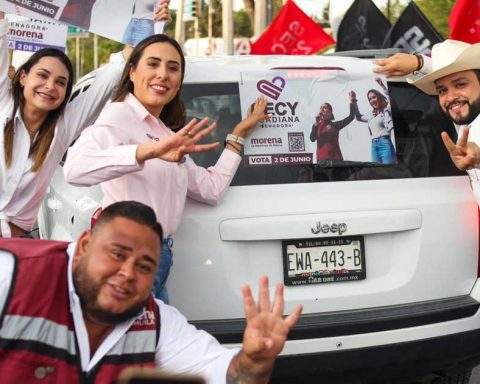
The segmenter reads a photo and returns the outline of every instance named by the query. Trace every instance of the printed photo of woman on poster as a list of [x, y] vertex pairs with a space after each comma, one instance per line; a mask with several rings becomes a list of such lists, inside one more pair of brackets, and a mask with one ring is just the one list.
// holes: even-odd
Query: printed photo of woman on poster
[[393, 129], [393, 122], [391, 110], [387, 97], [388, 93], [388, 89], [379, 77], [375, 79], [385, 93], [385, 95], [375, 89], [371, 89], [367, 92], [367, 96], [369, 103], [372, 107], [372, 111], [366, 114], [362, 114], [357, 107], [355, 113], [356, 120], [368, 123], [368, 127], [372, 142], [371, 152], [372, 156], [372, 162], [384, 164], [393, 164], [397, 163], [396, 152], [391, 137], [391, 133]]
[[316, 153], [317, 157], [317, 162], [320, 160], [343, 160], [343, 156], [339, 144], [339, 136], [340, 130], [344, 128], [353, 121], [355, 115], [355, 111], [358, 111], [354, 92], [349, 92], [350, 110], [350, 114], [342, 120], [334, 121], [333, 109], [330, 103], [322, 103], [320, 106], [320, 111], [315, 117], [315, 122], [310, 133], [310, 139], [312, 142], [317, 141], [317, 149]]
[[[90, 28], [91, 32], [107, 37], [131, 46], [136, 46], [141, 40], [156, 33], [163, 33], [164, 22], [159, 20], [165, 20], [166, 14], [170, 19], [166, 21], [171, 21], [168, 11], [169, 0], [123, 0], [121, 3], [116, 0], [96, 0], [92, 10]], [[109, 20], [108, 24], [104, 20]]]
[[154, 12], [157, 7], [161, 4], [162, 0], [156, 0], [152, 5], [152, 0], [136, 0], [133, 6], [131, 18], [126, 28], [121, 41], [125, 44], [132, 46], [136, 46], [143, 39], [155, 33], [159, 33], [163, 32], [163, 23], [161, 30], [155, 28], [158, 23], [157, 18]]
[[[166, 13], [168, 16], [168, 8], [169, 0], [123, 0], [120, 2], [117, 0], [67, 0], [59, 19], [61, 21], [131, 46], [135, 46], [143, 39], [156, 33], [162, 33], [164, 28], [165, 22], [171, 21], [170, 15], [166, 21]], [[105, 20], [109, 21], [107, 24]]]

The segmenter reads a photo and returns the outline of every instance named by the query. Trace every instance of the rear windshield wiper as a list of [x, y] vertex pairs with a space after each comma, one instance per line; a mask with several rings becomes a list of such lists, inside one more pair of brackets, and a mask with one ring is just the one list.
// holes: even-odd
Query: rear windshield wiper
[[[373, 162], [349, 161], [339, 160], [319, 160], [315, 166], [319, 168], [334, 168], [357, 167], [382, 167], [387, 165], [385, 164]], [[386, 164], [389, 165], [397, 165], [395, 164]]]

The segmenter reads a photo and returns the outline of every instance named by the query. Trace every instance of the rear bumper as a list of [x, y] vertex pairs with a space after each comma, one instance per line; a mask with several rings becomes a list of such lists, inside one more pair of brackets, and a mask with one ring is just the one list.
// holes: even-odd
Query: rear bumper
[[321, 379], [322, 384], [335, 383], [349, 384], [370, 382], [375, 383], [407, 383], [411, 380], [418, 379], [432, 372], [472, 368], [480, 363], [480, 329], [472, 331], [445, 336], [402, 343], [343, 351], [291, 355], [279, 357], [276, 362], [273, 377], [275, 383], [314, 383]]
[[[304, 340], [381, 332], [428, 325], [467, 318], [475, 315], [480, 307], [480, 303], [469, 295], [418, 303], [377, 308], [302, 315], [298, 322], [290, 332], [288, 340]], [[231, 319], [229, 320], [197, 321], [190, 321], [193, 325], [208, 332], [217, 338], [220, 343], [241, 343], [243, 339], [243, 332], [245, 328], [245, 319]]]
[[[282, 355], [277, 359], [273, 375], [274, 383], [316, 383], [321, 379], [322, 384], [379, 383], [409, 383], [432, 372], [457, 370], [459, 368], [470, 368], [480, 364], [480, 316], [477, 289], [475, 295], [468, 295], [407, 305], [392, 306], [379, 308], [303, 315], [290, 333]], [[192, 322], [198, 327], [207, 330], [223, 343], [241, 343], [245, 322], [241, 318], [223, 321]]]

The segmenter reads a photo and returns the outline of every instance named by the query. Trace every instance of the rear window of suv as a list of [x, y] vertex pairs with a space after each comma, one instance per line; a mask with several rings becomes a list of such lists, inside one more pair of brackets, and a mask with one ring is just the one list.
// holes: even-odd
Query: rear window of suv
[[[441, 139], [440, 133], [445, 130], [455, 141], [457, 136], [453, 125], [442, 112], [435, 97], [427, 95], [407, 83], [399, 82], [389, 82], [388, 86], [392, 105], [396, 148], [398, 163], [393, 165], [367, 164], [352, 164], [347, 162], [333, 166], [327, 162], [311, 165], [271, 165], [248, 167], [241, 164], [233, 180], [231, 185], [252, 185], [317, 182], [425, 177], [452, 176], [464, 174], [454, 167]], [[187, 120], [208, 116], [217, 122], [218, 128], [205, 142], [218, 141], [223, 144], [225, 137], [241, 119], [239, 88], [237, 83], [219, 83], [197, 84], [189, 83], [183, 85], [182, 95], [185, 103]], [[223, 149], [222, 145], [214, 151], [195, 154], [191, 156], [197, 164], [206, 167], [214, 165]]]

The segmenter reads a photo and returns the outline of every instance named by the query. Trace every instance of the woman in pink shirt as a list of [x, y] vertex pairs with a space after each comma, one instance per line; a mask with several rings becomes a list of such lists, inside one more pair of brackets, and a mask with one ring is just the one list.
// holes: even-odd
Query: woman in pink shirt
[[[207, 169], [198, 166], [187, 156], [181, 160], [174, 153], [158, 158], [158, 147], [183, 126], [185, 117], [183, 104], [180, 95], [185, 69], [185, 61], [180, 45], [165, 35], [154, 35], [140, 42], [133, 51], [127, 63], [112, 103], [106, 106], [94, 125], [86, 129], [70, 150], [64, 168], [65, 179], [73, 185], [88, 186], [100, 183], [104, 194], [102, 205], [104, 207], [121, 200], [135, 200], [151, 206], [154, 210], [167, 235], [165, 239], [154, 289], [156, 297], [168, 303], [168, 296], [165, 285], [172, 259], [171, 248], [172, 244], [171, 235], [176, 231], [182, 216], [187, 196], [208, 204], [216, 204], [228, 187], [240, 163], [243, 141], [259, 122], [269, 117], [265, 114], [266, 100], [259, 97], [250, 116], [238, 124], [227, 138], [226, 147], [215, 165]], [[188, 133], [192, 135], [207, 122], [207, 117], [198, 123], [188, 123], [194, 129]], [[214, 129], [214, 123], [208, 129]], [[189, 152], [197, 151], [193, 147]]]
[[[73, 71], [71, 62], [64, 53], [52, 48], [48, 48], [37, 51], [19, 68], [12, 81], [6, 76], [9, 64], [8, 43], [7, 39], [9, 27], [3, 12], [0, 12], [0, 119], [2, 127], [0, 134], [0, 237], [30, 236], [46, 191], [56, 169], [67, 149], [84, 128], [92, 124], [111, 95], [124, 67], [124, 56], [128, 55], [132, 48], [128, 47], [123, 51], [111, 56], [110, 63], [98, 71], [94, 82], [88, 90], [69, 102], [73, 81]], [[159, 17], [167, 21], [171, 19], [168, 14], [168, 0], [159, 11]]]

